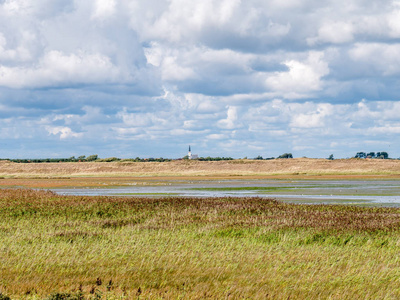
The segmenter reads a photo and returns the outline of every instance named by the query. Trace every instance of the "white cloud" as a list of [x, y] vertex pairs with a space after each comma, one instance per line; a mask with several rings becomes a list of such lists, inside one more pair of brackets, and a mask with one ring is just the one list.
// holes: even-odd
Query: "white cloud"
[[177, 61], [176, 63], [177, 58], [175, 57], [169, 56], [171, 57], [166, 57], [163, 59], [162, 68], [162, 79], [168, 81], [179, 81], [191, 79], [196, 77], [195, 73], [191, 68], [187, 67], [183, 67], [177, 64]]
[[198, 113], [215, 113], [221, 110], [220, 109], [220, 108], [217, 103], [218, 103], [218, 100], [215, 99], [214, 101], [206, 99], [205, 99], [198, 105], [197, 110]]
[[225, 129], [233, 129], [237, 127], [238, 126], [237, 122], [238, 118], [237, 107], [232, 106], [228, 106], [227, 114], [227, 118], [222, 120], [218, 121], [218, 127]]
[[[23, 61], [21, 62], [29, 61], [32, 57], [31, 53], [30, 52], [27, 48], [22, 46], [18, 46], [15, 48], [8, 48], [7, 41], [3, 34], [0, 31], [0, 58], [3, 62], [10, 61]], [[27, 43], [35, 38], [35, 36], [29, 32], [28, 31], [24, 31], [23, 33], [22, 31], [22, 36], [25, 43]]]
[[134, 127], [148, 127], [152, 125], [153, 125], [153, 114], [147, 113], [128, 113], [125, 108], [124, 110], [118, 113], [117, 116], [122, 119], [123, 123], [127, 126]]
[[352, 24], [343, 22], [331, 22], [333, 23], [328, 23], [319, 28], [317, 37], [307, 39], [307, 42], [311, 45], [322, 43], [329, 43], [338, 44], [347, 43], [353, 41], [353, 35], [354, 29]]
[[141, 33], [144, 37], [154, 39], [167, 39], [173, 42], [178, 42], [184, 39], [192, 39], [193, 33], [199, 32], [206, 26], [222, 26], [229, 23], [236, 9], [240, 7], [240, 0], [228, 0], [218, 1], [208, 0], [197, 2], [193, 1], [173, 0], [169, 4], [167, 10], [161, 13], [154, 21], [154, 23], [146, 24], [139, 24], [134, 20], [131, 22], [137, 26], [141, 26]]
[[189, 130], [181, 128], [175, 128], [177, 129], [172, 129], [170, 132], [170, 134], [173, 136], [177, 136], [190, 135], [199, 134], [195, 131]]
[[143, 129], [139, 128], [128, 128], [120, 127], [122, 128], [116, 127], [112, 127], [112, 129], [116, 135], [114, 135], [116, 139], [129, 140], [138, 140], [147, 138], [151, 138], [151, 136], [147, 135]]
[[380, 75], [386, 76], [390, 76], [394, 75], [399, 74], [400, 70], [400, 58], [398, 54], [400, 50], [400, 44], [393, 44], [371, 43], [356, 43], [353, 48], [349, 50], [350, 57], [354, 60], [361, 63], [373, 68], [372, 71], [375, 72], [380, 72]]
[[205, 137], [208, 139], [215, 140], [222, 140], [227, 138], [227, 136], [223, 134], [211, 134]]
[[400, 124], [396, 124], [396, 125], [389, 126], [389, 125], [378, 127], [372, 127], [367, 129], [367, 133], [368, 135], [385, 134], [385, 135], [390, 134], [399, 134], [400, 132]]
[[386, 19], [388, 24], [389, 30], [389, 36], [395, 38], [399, 38], [400, 36], [400, 8], [399, 10], [400, 5], [397, 5], [395, 6], [397, 9], [393, 11], [388, 15]]
[[283, 63], [290, 69], [286, 72], [277, 72], [266, 80], [267, 86], [273, 90], [286, 98], [303, 98], [309, 96], [311, 92], [321, 90], [323, 83], [321, 78], [329, 73], [329, 68], [327, 63], [323, 59], [323, 53], [317, 52], [311, 52], [308, 56], [307, 60], [304, 61], [290, 60]]
[[49, 134], [54, 135], [59, 135], [60, 139], [74, 138], [78, 138], [83, 136], [83, 133], [77, 133], [72, 131], [71, 128], [67, 127], [57, 126], [58, 127], [47, 126], [46, 129]]
[[90, 54], [81, 52], [76, 54], [72, 54], [68, 55], [58, 51], [50, 51], [42, 58], [34, 68], [12, 67], [0, 66], [0, 85], [5, 87], [18, 88], [43, 87], [50, 87], [54, 85], [83, 84], [87, 84], [102, 83], [106, 82], [111, 83], [119, 79], [126, 82], [127, 78], [123, 78], [107, 56], [99, 54]]
[[95, 2], [95, 6], [94, 11], [91, 18], [103, 20], [108, 18], [114, 15], [116, 11], [116, 1], [114, 0], [96, 0]]
[[146, 47], [144, 50], [145, 55], [148, 63], [151, 64], [156, 67], [160, 67], [162, 60], [164, 56], [164, 50], [162, 47], [162, 46], [155, 42], [151, 42], [153, 43], [150, 43], [150, 47]]
[[52, 0], [5, 0], [0, 5], [0, 126], [5, 141], [16, 140], [33, 145], [58, 139], [48, 150], [51, 155], [57, 146], [60, 154], [71, 148], [84, 149], [109, 147], [110, 156], [139, 149], [139, 153], [157, 156], [156, 151], [169, 151], [171, 157], [180, 144], [197, 144], [205, 155], [229, 155], [248, 156], [261, 154], [266, 157], [280, 155], [274, 149], [303, 152], [322, 156], [350, 151], [367, 144], [391, 142], [398, 133], [400, 88], [398, 82], [400, 67], [398, 38], [400, 38], [399, 2], [389, 0], [379, 1], [351, 0], [344, 2], [331, 1], [223, 0], [186, 1], [182, 0], [106, 0], [84, 1]]
[[317, 105], [316, 110], [307, 112], [307, 113], [294, 114], [291, 121], [290, 126], [293, 127], [304, 128], [308, 128], [325, 127], [325, 118], [333, 113], [334, 107], [330, 104], [323, 103]]

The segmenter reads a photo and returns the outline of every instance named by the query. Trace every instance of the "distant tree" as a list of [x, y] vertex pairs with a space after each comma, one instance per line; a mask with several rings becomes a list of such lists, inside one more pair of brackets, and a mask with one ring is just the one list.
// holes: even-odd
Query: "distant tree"
[[80, 156], [76, 159], [78, 160], [82, 160], [80, 161], [85, 160], [86, 156], [84, 155]]
[[375, 158], [375, 152], [370, 152], [368, 153], [367, 154], [367, 158]]
[[334, 157], [332, 153], [328, 158], [328, 160], [334, 160]]
[[287, 159], [288, 158], [293, 158], [292, 153], [285, 153], [277, 157], [278, 159], [281, 158]]
[[119, 161], [122, 159], [115, 157], [110, 157], [108, 158], [98, 159], [99, 162], [108, 162]]
[[356, 153], [355, 158], [366, 158], [366, 156], [367, 156], [365, 152], [357, 152], [357, 155]]
[[207, 156], [209, 157], [200, 157], [196, 160], [203, 161], [214, 161], [229, 160], [233, 160], [233, 158], [229, 157], [213, 157]]
[[96, 153], [95, 155], [91, 155], [86, 158], [86, 161], [94, 161], [98, 159], [98, 155]]
[[377, 152], [376, 157], [379, 158], [384, 159], [388, 159], [389, 157], [388, 153], [386, 152]]
[[263, 157], [259, 155], [260, 156], [258, 156], [255, 158], [253, 159], [258, 160], [263, 160]]

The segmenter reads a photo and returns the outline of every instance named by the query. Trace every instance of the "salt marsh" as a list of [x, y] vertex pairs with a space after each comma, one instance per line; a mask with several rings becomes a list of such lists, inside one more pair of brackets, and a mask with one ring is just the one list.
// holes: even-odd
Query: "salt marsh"
[[246, 197], [250, 196], [274, 198], [284, 202], [307, 204], [344, 204], [377, 206], [400, 207], [400, 182], [396, 180], [189, 180], [151, 180], [139, 183], [132, 180], [132, 182], [125, 182], [124, 186], [110, 186], [103, 188], [96, 187], [78, 188], [60, 188], [52, 190], [59, 194], [66, 195], [115, 196], [145, 196], [158, 197], [173, 196], [196, 197]]

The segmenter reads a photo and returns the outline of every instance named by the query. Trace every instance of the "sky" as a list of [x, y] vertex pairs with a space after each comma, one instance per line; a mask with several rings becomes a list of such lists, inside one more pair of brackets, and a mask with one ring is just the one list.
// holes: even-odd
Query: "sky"
[[376, 0], [202, 0], [195, 1], [181, 0], [0, 0], [0, 158], [51, 158], [98, 154], [102, 158], [115, 156], [120, 158], [147, 157], [179, 158], [187, 154], [188, 146], [199, 156], [252, 157], [276, 157], [284, 153], [292, 153], [294, 157], [327, 158], [331, 153], [336, 158], [353, 157], [357, 152], [386, 151], [393, 159], [400, 156], [400, 1]]

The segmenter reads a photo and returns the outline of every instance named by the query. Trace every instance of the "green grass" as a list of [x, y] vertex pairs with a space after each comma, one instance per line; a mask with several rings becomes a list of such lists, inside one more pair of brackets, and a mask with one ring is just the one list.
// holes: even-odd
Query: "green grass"
[[400, 261], [397, 256], [400, 243], [400, 210], [391, 208], [367, 208], [351, 206], [303, 205], [291, 205], [263, 198], [194, 198], [173, 197], [163, 198], [60, 196], [49, 192], [18, 189], [0, 191], [0, 291], [12, 299], [43, 299], [51, 296], [56, 299], [55, 293], [88, 299], [202, 299], [206, 298], [253, 299], [366, 299], [399, 299]]
[[[224, 192], [230, 192], [243, 191], [256, 192], [259, 194], [268, 194], [283, 193], [291, 195], [333, 195], [331, 194], [346, 196], [395, 196], [399, 195], [399, 190], [395, 187], [389, 187], [390, 189], [377, 192], [373, 190], [366, 189], [361, 186], [357, 185], [329, 185], [331, 186], [323, 185], [312, 185], [306, 186], [284, 186], [262, 187], [257, 186], [235, 187], [212, 187], [190, 188], [189, 190], [207, 191]], [[344, 190], [337, 190], [342, 187]]]

